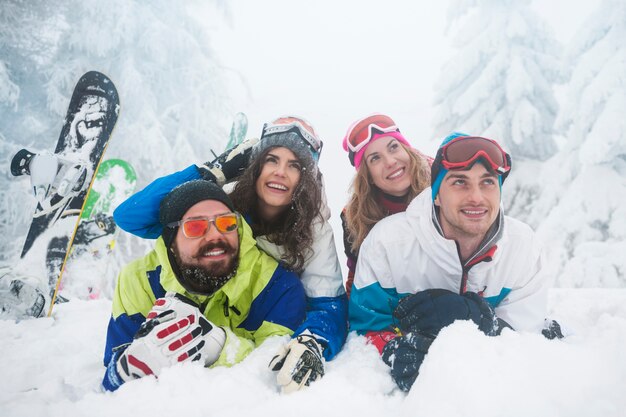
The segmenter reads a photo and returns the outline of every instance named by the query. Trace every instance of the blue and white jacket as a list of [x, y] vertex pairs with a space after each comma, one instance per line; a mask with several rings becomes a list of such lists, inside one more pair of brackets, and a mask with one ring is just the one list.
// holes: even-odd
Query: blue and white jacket
[[[329, 214], [325, 209], [323, 221], [314, 224], [313, 247], [310, 255], [306, 260], [303, 272], [300, 277], [307, 297], [307, 313], [305, 321], [294, 333], [294, 337], [307, 331], [313, 334], [324, 347], [324, 357], [329, 361], [341, 350], [347, 335], [347, 302], [339, 263], [336, 251], [332, 229], [328, 222]], [[159, 208], [161, 200], [175, 187], [185, 182], [201, 178], [196, 166], [192, 165], [184, 170], [156, 179], [145, 188], [128, 199], [117, 208], [114, 213], [115, 223], [124, 230], [142, 238], [156, 239], [161, 235], [162, 226], [159, 222]], [[276, 259], [280, 261], [283, 248], [272, 243], [264, 236], [256, 236], [257, 246]], [[242, 213], [246, 218], [248, 213]]]
[[541, 248], [534, 233], [528, 225], [501, 214], [488, 239], [472, 258], [462, 264], [455, 241], [444, 238], [438, 227], [431, 197], [431, 192], [427, 189], [415, 198], [404, 213], [395, 214], [382, 220], [374, 226], [361, 246], [349, 306], [350, 329], [362, 333], [373, 331], [383, 331], [393, 327], [393, 312], [402, 297], [427, 289], [440, 288], [462, 293], [466, 291], [476, 292], [489, 302], [498, 316], [517, 330], [538, 332], [542, 330], [547, 311], [547, 281], [542, 271], [543, 262]]

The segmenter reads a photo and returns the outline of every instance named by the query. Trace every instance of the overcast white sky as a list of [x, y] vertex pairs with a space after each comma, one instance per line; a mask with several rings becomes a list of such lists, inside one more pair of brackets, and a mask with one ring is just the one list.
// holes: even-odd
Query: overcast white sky
[[[322, 135], [330, 152], [332, 142], [338, 142], [353, 119], [375, 111], [386, 112], [394, 118], [407, 136], [417, 141], [418, 137], [429, 136], [433, 91], [443, 63], [451, 57], [450, 41], [445, 32], [448, 2], [390, 1], [385, 2], [366, 0], [348, 1], [236, 0], [228, 3], [232, 13], [231, 25], [221, 25], [213, 44], [224, 66], [242, 75], [249, 91], [234, 89], [233, 99], [249, 117], [252, 131], [260, 130], [261, 123], [284, 113], [294, 113], [309, 119]], [[553, 28], [556, 38], [565, 44], [598, 1], [535, 0], [532, 7]]]
[[[341, 140], [351, 122], [360, 117], [375, 112], [390, 114], [412, 145], [429, 153], [434, 150], [424, 148], [433, 140], [431, 124], [433, 96], [443, 63], [455, 55], [446, 32], [448, 1], [378, 1], [366, 0], [344, 1], [321, 0], [311, 1], [289, 0], [236, 0], [227, 3], [232, 15], [231, 22], [218, 22], [207, 16], [207, 23], [217, 28], [212, 44], [224, 66], [232, 70], [232, 98], [236, 110], [246, 112], [250, 121], [249, 134], [259, 135], [263, 122], [288, 113], [302, 116], [313, 124], [325, 143], [320, 165], [326, 179], [327, 192], [333, 215], [333, 227], [338, 231], [338, 214], [347, 198], [348, 187], [354, 173], [341, 146]], [[553, 28], [556, 39], [566, 44], [587, 16], [600, 1], [535, 0], [531, 6]], [[341, 233], [335, 237], [341, 253]]]

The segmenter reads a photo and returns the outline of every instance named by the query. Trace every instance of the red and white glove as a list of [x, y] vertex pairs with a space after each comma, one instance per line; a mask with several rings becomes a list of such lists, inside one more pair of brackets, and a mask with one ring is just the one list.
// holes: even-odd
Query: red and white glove
[[178, 363], [190, 361], [200, 361], [206, 366], [210, 366], [218, 359], [226, 340], [226, 335], [224, 330], [208, 321], [193, 302], [177, 294], [158, 299], [142, 325], [136, 334], [133, 341], [120, 356], [117, 362], [117, 372], [125, 382], [152, 374], [158, 376], [163, 368], [171, 366]]

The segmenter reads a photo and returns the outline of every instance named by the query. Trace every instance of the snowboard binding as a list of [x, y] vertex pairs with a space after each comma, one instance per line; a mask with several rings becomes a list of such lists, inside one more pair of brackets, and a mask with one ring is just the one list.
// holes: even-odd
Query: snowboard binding
[[0, 316], [4, 316], [16, 319], [37, 318], [45, 316], [45, 307], [49, 303], [49, 299], [43, 291], [34, 283], [37, 281], [29, 277], [12, 278], [9, 272], [5, 271], [0, 277]]

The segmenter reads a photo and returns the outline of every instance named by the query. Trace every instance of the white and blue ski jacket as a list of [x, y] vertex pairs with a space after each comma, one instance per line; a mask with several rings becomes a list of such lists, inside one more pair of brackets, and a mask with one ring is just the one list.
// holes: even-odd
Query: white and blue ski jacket
[[[341, 350], [347, 335], [347, 299], [343, 285], [341, 270], [336, 252], [332, 229], [328, 221], [329, 213], [324, 213], [324, 220], [314, 224], [313, 246], [311, 256], [306, 260], [303, 272], [300, 277], [307, 297], [307, 312], [305, 321], [295, 330], [294, 337], [308, 330], [324, 347], [324, 357], [330, 361]], [[185, 182], [201, 178], [196, 166], [192, 165], [184, 170], [156, 179], [145, 188], [122, 203], [114, 212], [114, 221], [124, 230], [142, 238], [155, 239], [161, 235], [162, 226], [159, 222], [159, 208], [161, 200], [175, 187]], [[280, 261], [282, 248], [272, 243], [264, 236], [256, 236], [257, 246], [276, 259]], [[249, 220], [248, 213], [241, 213]]]
[[350, 329], [362, 333], [370, 331], [384, 331], [395, 327], [392, 314], [402, 297], [427, 289], [440, 288], [460, 293], [470, 291], [478, 293], [495, 309], [496, 315], [517, 330], [538, 332], [542, 330], [547, 311], [547, 295], [548, 281], [544, 275], [541, 249], [535, 234], [528, 225], [509, 217], [501, 215], [498, 221], [498, 229], [477, 253], [462, 265], [455, 241], [447, 239], [437, 229], [430, 190], [426, 189], [411, 202], [406, 212], [389, 216], [375, 225], [361, 246], [349, 306]]

